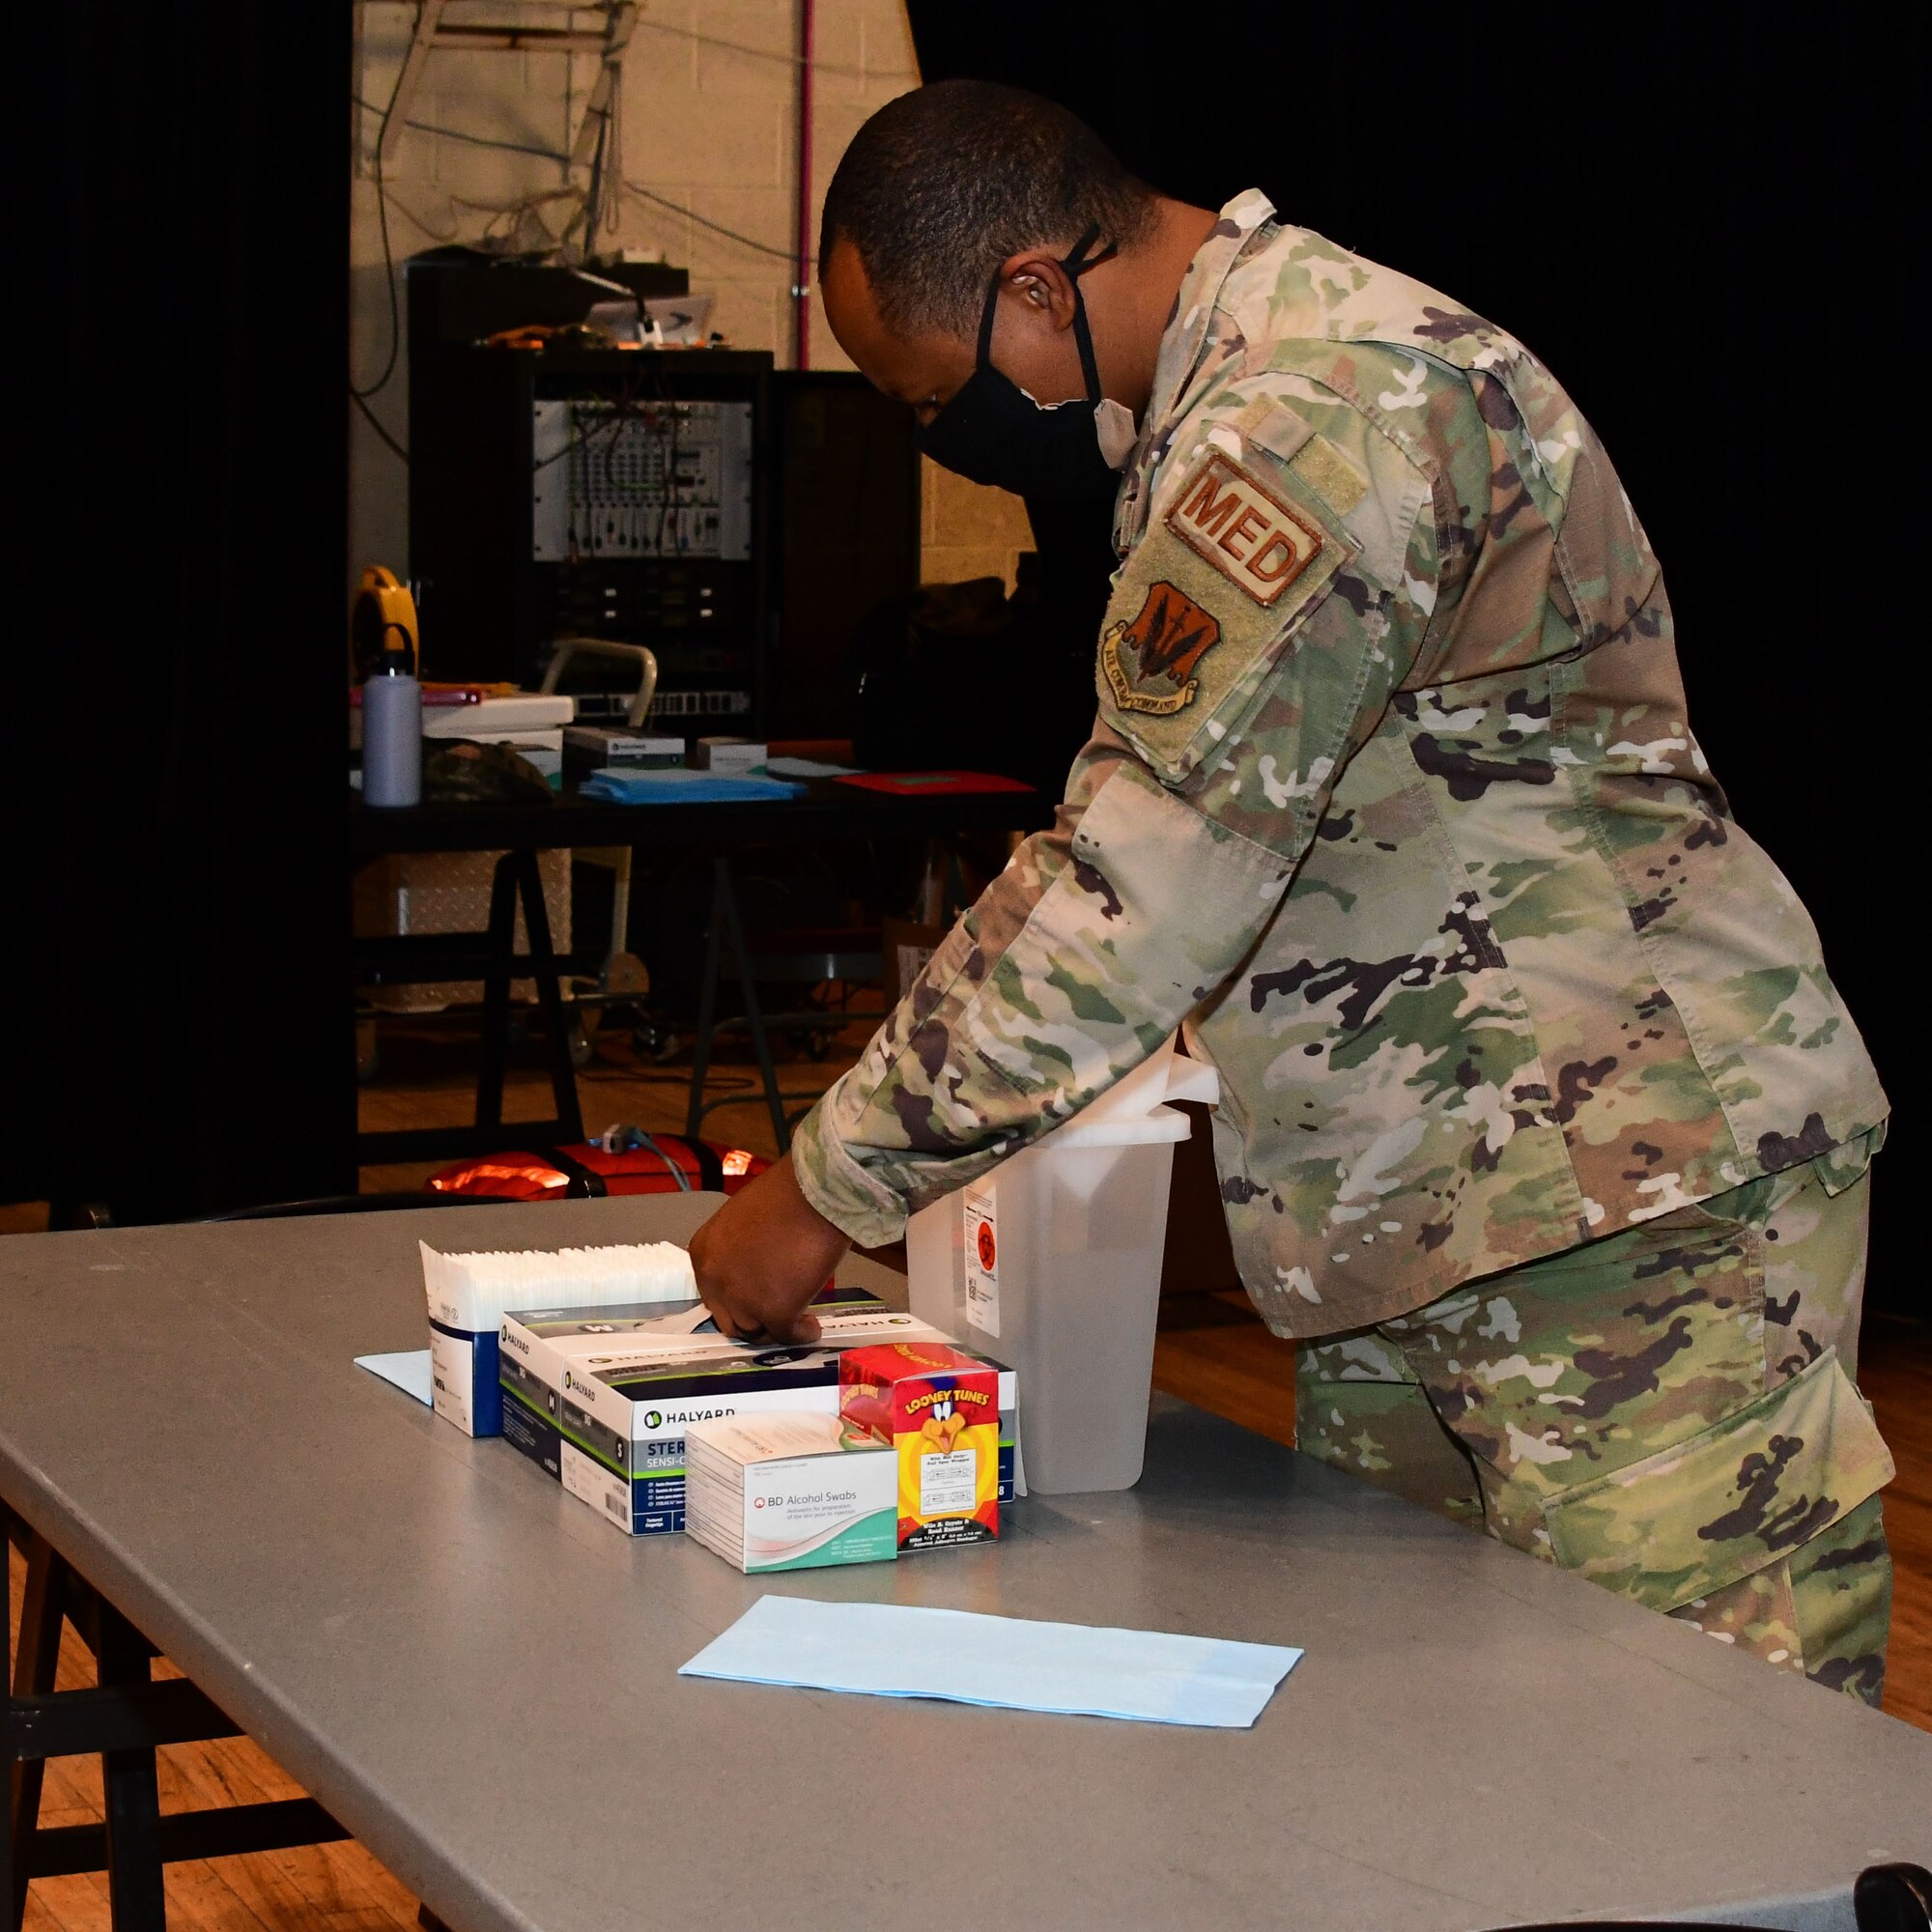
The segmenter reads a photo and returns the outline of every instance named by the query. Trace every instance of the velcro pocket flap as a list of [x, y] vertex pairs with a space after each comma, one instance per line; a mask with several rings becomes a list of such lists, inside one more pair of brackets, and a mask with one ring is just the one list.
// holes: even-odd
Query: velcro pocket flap
[[1209, 762], [1266, 683], [1304, 618], [1321, 603], [1338, 571], [1360, 550], [1330, 505], [1269, 451], [1224, 431], [1217, 440], [1203, 442], [1181, 469], [1178, 488], [1161, 487], [1151, 522], [1121, 572], [1103, 625], [1096, 684], [1102, 716], [1169, 785]]
[[1833, 1350], [1828, 1350], [1797, 1376], [1683, 1443], [1577, 1488], [1542, 1506], [1558, 1565], [1662, 1612], [1713, 1594], [1792, 1553], [1875, 1493], [1894, 1475], [1893, 1463], [1866, 1406]]

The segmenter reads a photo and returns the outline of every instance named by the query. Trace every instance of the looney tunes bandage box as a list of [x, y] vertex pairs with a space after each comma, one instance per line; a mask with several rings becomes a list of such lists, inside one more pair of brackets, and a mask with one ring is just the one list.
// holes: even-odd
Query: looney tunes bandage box
[[901, 1551], [979, 1541], [998, 1536], [1000, 1404], [998, 1369], [947, 1345], [917, 1340], [854, 1348], [841, 1355], [839, 1369], [840, 1416], [846, 1430], [891, 1445], [896, 1450], [898, 1481], [898, 1545]]

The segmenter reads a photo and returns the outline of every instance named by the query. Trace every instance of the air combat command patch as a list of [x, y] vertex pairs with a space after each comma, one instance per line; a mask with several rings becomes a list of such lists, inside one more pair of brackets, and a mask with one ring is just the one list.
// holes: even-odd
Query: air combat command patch
[[1149, 588], [1139, 611], [1130, 623], [1116, 622], [1107, 627], [1101, 642], [1101, 665], [1117, 704], [1122, 710], [1169, 717], [1194, 702], [1200, 683], [1193, 673], [1204, 656], [1221, 641], [1219, 621], [1169, 582], [1156, 580]]

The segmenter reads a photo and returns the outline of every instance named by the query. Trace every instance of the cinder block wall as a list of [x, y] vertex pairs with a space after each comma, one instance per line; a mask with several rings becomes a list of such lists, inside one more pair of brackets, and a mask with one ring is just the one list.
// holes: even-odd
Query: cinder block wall
[[[738, 347], [772, 350], [782, 367], [793, 362], [791, 273], [796, 147], [797, 0], [647, 0], [625, 63], [617, 167], [629, 186], [594, 247], [658, 247], [716, 298], [711, 323]], [[561, 163], [597, 68], [590, 56], [438, 51], [431, 56], [393, 163], [383, 172], [393, 261], [440, 242], [481, 242], [510, 234], [525, 247], [547, 246], [572, 207]], [[816, 11], [813, 218], [838, 159], [867, 114], [918, 81], [900, 0], [818, 0]], [[353, 191], [351, 378], [365, 388], [383, 373], [391, 338], [375, 160], [376, 137], [415, 16], [413, 5], [365, 5], [355, 75], [358, 157]], [[1019, 499], [925, 467], [922, 572], [928, 582], [1011, 573], [1031, 536]], [[402, 465], [353, 408], [350, 580], [371, 561], [407, 572], [407, 483]], [[588, 24], [595, 15], [527, 0], [454, 10], [457, 17], [523, 25]], [[407, 352], [370, 407], [400, 443], [407, 443]], [[810, 349], [811, 366], [848, 368], [813, 295]]]

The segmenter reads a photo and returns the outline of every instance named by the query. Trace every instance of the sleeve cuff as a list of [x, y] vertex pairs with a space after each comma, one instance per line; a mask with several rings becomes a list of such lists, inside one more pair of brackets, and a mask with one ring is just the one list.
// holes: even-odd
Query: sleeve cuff
[[908, 1214], [907, 1204], [856, 1160], [826, 1121], [828, 1105], [838, 1092], [837, 1084], [797, 1127], [792, 1138], [791, 1156], [794, 1178], [810, 1206], [861, 1247], [880, 1247], [903, 1237]]

